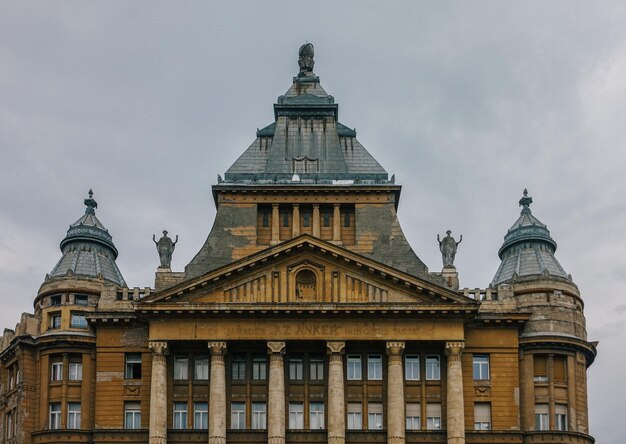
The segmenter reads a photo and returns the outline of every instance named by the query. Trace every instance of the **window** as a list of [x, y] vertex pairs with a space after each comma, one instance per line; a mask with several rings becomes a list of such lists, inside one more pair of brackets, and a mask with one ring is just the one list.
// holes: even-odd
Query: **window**
[[440, 380], [440, 359], [439, 355], [426, 355], [426, 380]]
[[368, 430], [381, 430], [383, 427], [383, 407], [382, 403], [368, 403]]
[[199, 380], [209, 380], [209, 360], [208, 356], [196, 356], [194, 362], [194, 379]]
[[302, 429], [304, 428], [304, 418], [303, 403], [299, 402], [290, 402], [289, 405], [289, 429], [293, 430]]
[[347, 355], [347, 380], [362, 380], [361, 371], [361, 355]]
[[548, 406], [548, 404], [535, 404], [535, 430], [540, 431], [549, 429]]
[[427, 408], [426, 412], [427, 416], [427, 421], [426, 425], [428, 430], [441, 430], [441, 403], [427, 403]]
[[350, 227], [350, 213], [347, 209], [344, 214], [344, 227]]
[[544, 382], [548, 381], [547, 368], [547, 356], [543, 355], [534, 355], [533, 359], [534, 373], [534, 382]]
[[140, 353], [127, 353], [125, 357], [125, 379], [141, 379], [141, 369], [142, 363], [141, 359], [142, 357]]
[[347, 403], [347, 426], [348, 430], [362, 430], [362, 403]]
[[[61, 381], [63, 378], [63, 362], [60, 360], [51, 363], [51, 367], [50, 378], [51, 381]], [[61, 358], [56, 358], [59, 359]]]
[[141, 429], [141, 409], [140, 402], [132, 401], [126, 401], [124, 404], [124, 427], [127, 429]]
[[553, 374], [555, 383], [565, 383], [567, 379], [566, 376], [566, 356], [553, 356]]
[[490, 379], [489, 370], [489, 355], [473, 355], [473, 380], [486, 380]]
[[319, 357], [311, 357], [309, 363], [309, 379], [312, 381], [320, 381], [324, 379], [324, 362], [323, 358]]
[[67, 429], [81, 429], [81, 404], [74, 402], [68, 402], [67, 423]]
[[311, 430], [317, 430], [325, 428], [324, 421], [324, 402], [310, 402], [309, 407], [310, 420], [309, 422]]
[[50, 328], [53, 329], [57, 329], [61, 328], [61, 314], [59, 313], [54, 313], [50, 314]]
[[474, 430], [491, 430], [491, 404], [482, 402], [483, 403], [474, 403]]
[[298, 358], [291, 357], [289, 360], [289, 380], [303, 380], [303, 358]]
[[245, 402], [231, 402], [231, 429], [245, 429], [245, 419], [246, 413]]
[[174, 402], [173, 415], [173, 428], [180, 430], [187, 428], [187, 402]]
[[74, 328], [87, 328], [88, 326], [85, 314], [83, 313], [72, 313], [71, 316], [71, 327]]
[[561, 404], [555, 404], [555, 424], [556, 430], [563, 431], [567, 431], [567, 405]]
[[52, 295], [51, 297], [50, 295], [49, 304], [51, 306], [60, 306], [62, 303], [62, 295]]
[[265, 402], [252, 402], [252, 429], [259, 430], [265, 430], [267, 427], [267, 408]]
[[208, 427], [208, 402], [194, 402], [194, 423], [193, 425], [195, 430], [206, 430]]
[[254, 357], [252, 364], [252, 374], [253, 372], [252, 379], [255, 380], [265, 380], [267, 377], [267, 362], [265, 357]]
[[412, 380], [419, 380], [420, 376], [419, 363], [419, 355], [406, 355], [405, 360], [405, 378], [407, 381]]
[[262, 216], [262, 226], [265, 227], [269, 227], [269, 211], [263, 211]]
[[323, 226], [325, 227], [329, 227], [330, 225], [330, 214], [329, 209], [324, 209], [323, 212]]
[[235, 355], [231, 363], [232, 377], [233, 380], [245, 380], [246, 375], [245, 366], [245, 356]]
[[421, 430], [421, 423], [420, 419], [421, 413], [421, 407], [420, 403], [406, 403], [406, 430]]
[[175, 357], [174, 362], [174, 380], [188, 380], [188, 365], [189, 359], [186, 357]]
[[303, 227], [309, 227], [310, 225], [310, 213], [308, 212], [304, 212], [303, 215]]
[[74, 303], [77, 305], [87, 306], [88, 304], [88, 295], [82, 294], [76, 294], [74, 297]]
[[289, 227], [289, 214], [288, 212], [284, 212], [282, 213], [283, 227]]
[[6, 413], [6, 436], [7, 438], [11, 438], [14, 436], [15, 432], [14, 422], [15, 420], [15, 410], [11, 410]]
[[49, 403], [49, 429], [61, 429], [61, 403]]
[[382, 380], [382, 355], [368, 355], [368, 380]]
[[80, 357], [76, 358], [70, 358], [69, 367], [69, 381], [82, 381], [82, 362]]

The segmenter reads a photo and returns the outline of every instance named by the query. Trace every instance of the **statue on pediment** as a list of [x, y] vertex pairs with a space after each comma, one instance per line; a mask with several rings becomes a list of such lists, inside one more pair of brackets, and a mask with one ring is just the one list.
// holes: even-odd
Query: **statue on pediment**
[[168, 238], [168, 232], [164, 229], [163, 235], [157, 242], [154, 234], [153, 237], [153, 241], [155, 242], [156, 246], [160, 259], [160, 268], [170, 268], [171, 266], [172, 255], [174, 251], [176, 243], [178, 242], [178, 236], [177, 234], [174, 242], [169, 236]]
[[437, 240], [439, 243], [440, 250], [442, 254], [443, 266], [446, 267], [453, 267], [454, 261], [458, 246], [462, 241], [462, 234], [458, 242], [451, 236], [451, 232], [449, 229], [446, 233], [447, 235], [441, 241], [439, 234], [437, 236]]

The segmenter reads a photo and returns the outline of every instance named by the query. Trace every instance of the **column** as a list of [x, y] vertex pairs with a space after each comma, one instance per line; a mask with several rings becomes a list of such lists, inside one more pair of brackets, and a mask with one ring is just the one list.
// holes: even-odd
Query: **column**
[[576, 356], [567, 356], [567, 378], [568, 400], [568, 430], [573, 431], [578, 431], [577, 417], [576, 412], [576, 390], [577, 384], [575, 371], [576, 361]]
[[151, 382], [150, 405], [149, 432], [149, 444], [167, 444], [167, 364], [166, 360], [167, 356], [167, 342], [161, 341], [149, 341], [149, 347], [152, 352], [152, 365]]
[[341, 225], [340, 208], [340, 204], [334, 204], [333, 220], [333, 242], [337, 243], [341, 243]]
[[283, 357], [285, 349], [285, 342], [268, 342], [267, 345], [270, 358], [269, 383], [268, 394], [268, 444], [285, 444], [285, 393], [284, 366]]
[[345, 342], [327, 342], [327, 351], [329, 360], [328, 373], [328, 444], [341, 444], [345, 443], [346, 416], [345, 407], [344, 384], [343, 355], [345, 348]]
[[312, 235], [319, 238], [320, 236], [320, 213], [319, 204], [315, 204], [313, 205], [312, 226]]
[[464, 400], [462, 375], [461, 354], [464, 347], [464, 342], [460, 341], [446, 342], [447, 368], [447, 444], [465, 444], [464, 410]]
[[208, 419], [209, 435], [209, 444], [226, 444], [226, 416], [227, 412], [226, 399], [225, 355], [226, 349], [226, 342], [209, 342], [208, 345], [211, 355]]
[[387, 392], [387, 442], [395, 444], [405, 443], [405, 408], [404, 389], [403, 366], [402, 354], [405, 346], [404, 342], [387, 342], [386, 347], [388, 359]]
[[522, 431], [530, 431], [534, 430], [534, 408], [535, 404], [534, 393], [534, 381], [533, 354], [526, 353], [522, 350], [520, 351], [522, 363], [520, 371], [520, 381], [521, 401], [520, 410]]
[[272, 204], [271, 230], [271, 239], [270, 244], [274, 245], [280, 242], [280, 223], [279, 204]]
[[300, 219], [299, 204], [293, 204], [293, 213], [292, 232], [292, 236], [295, 237], [299, 235], [300, 233]]

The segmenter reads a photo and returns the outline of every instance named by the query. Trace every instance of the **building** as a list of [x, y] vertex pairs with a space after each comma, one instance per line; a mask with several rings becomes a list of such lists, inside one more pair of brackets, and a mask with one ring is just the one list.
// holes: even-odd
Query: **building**
[[456, 242], [450, 235], [441, 241], [445, 268], [431, 273], [406, 241], [396, 215], [401, 188], [357, 140], [355, 131], [338, 122], [338, 106], [313, 72], [313, 47], [309, 43], [300, 48], [299, 71], [290, 89], [274, 103], [275, 121], [257, 132], [255, 141], [213, 186], [217, 215], [207, 240], [182, 273], [169, 269], [175, 244], [165, 233], [157, 243], [161, 264], [156, 271], [154, 288], [129, 288], [115, 262], [118, 252], [110, 234], [96, 216], [97, 204], [90, 191], [84, 214], [69, 229], [61, 244], [62, 256], [42, 284], [34, 301], [34, 315], [24, 314], [14, 330], [5, 329], [0, 345], [2, 443], [293, 443], [300, 442], [327, 443], [594, 443], [588, 429], [586, 370], [596, 355], [595, 344], [587, 341], [582, 301], [577, 287], [555, 258], [556, 244], [548, 230], [530, 211], [532, 200], [524, 191], [521, 214], [506, 234], [498, 254], [503, 261], [486, 289], [460, 290], [454, 262]]

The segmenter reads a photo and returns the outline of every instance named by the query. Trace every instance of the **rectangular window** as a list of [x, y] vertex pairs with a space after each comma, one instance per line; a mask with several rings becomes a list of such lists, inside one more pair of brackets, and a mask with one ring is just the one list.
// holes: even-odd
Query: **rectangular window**
[[361, 362], [361, 355], [347, 355], [347, 380], [361, 380], [362, 378], [361, 371], [362, 373]]
[[246, 406], [245, 402], [231, 402], [231, 429], [237, 429], [241, 430], [245, 429]]
[[562, 383], [566, 382], [566, 356], [553, 356], [553, 368], [554, 382]]
[[299, 358], [289, 357], [289, 380], [303, 380], [303, 359]]
[[194, 402], [194, 430], [204, 430], [208, 429], [208, 402]]
[[268, 211], [264, 211], [262, 214], [262, 226], [265, 227], [269, 227], [269, 213]]
[[324, 402], [310, 402], [309, 407], [310, 419], [309, 426], [311, 430], [317, 430], [325, 428], [324, 419]]
[[368, 355], [367, 359], [368, 365], [368, 380], [382, 380], [382, 355]]
[[231, 364], [232, 378], [234, 380], [245, 380], [246, 376], [245, 361], [245, 357], [243, 356], [237, 355], [233, 357]]
[[72, 381], [81, 381], [82, 379], [82, 362], [79, 361], [80, 358], [72, 358], [69, 363], [69, 380]]
[[141, 429], [141, 409], [140, 402], [136, 401], [126, 401], [124, 404], [124, 427], [127, 429]]
[[209, 380], [209, 360], [208, 356], [196, 356], [194, 360], [194, 379], [199, 380]]
[[538, 431], [548, 430], [549, 428], [548, 404], [535, 404], [535, 430]]
[[187, 429], [187, 402], [174, 402], [173, 415], [173, 428], [179, 430]]
[[344, 227], [350, 227], [350, 213], [347, 209], [344, 214]]
[[441, 403], [427, 403], [427, 423], [426, 425], [428, 430], [441, 430]]
[[405, 360], [405, 378], [407, 381], [412, 380], [419, 380], [420, 376], [419, 363], [419, 355], [406, 355]]
[[14, 411], [12, 410], [8, 412], [7, 412], [5, 417], [6, 419], [6, 437], [9, 438], [13, 437], [14, 431], [13, 423], [14, 419]]
[[426, 355], [426, 380], [440, 380], [440, 355]]
[[330, 225], [330, 213], [328, 209], [324, 209], [322, 214], [323, 216], [323, 226], [325, 227], [329, 227]]
[[61, 381], [63, 378], [63, 362], [61, 361], [56, 361], [51, 363], [51, 367], [50, 378], [51, 381]]
[[283, 227], [289, 227], [289, 213], [287, 212], [283, 212], [282, 215]]
[[81, 404], [74, 402], [68, 402], [67, 423], [67, 429], [81, 429]]
[[421, 423], [420, 419], [421, 413], [421, 407], [420, 403], [406, 403], [406, 430], [421, 430]]
[[320, 381], [324, 379], [324, 362], [323, 358], [319, 357], [311, 357], [309, 363], [309, 379], [312, 381]]
[[568, 427], [567, 426], [567, 405], [561, 404], [555, 404], [555, 424], [556, 430], [563, 431], [567, 431]]
[[383, 407], [382, 403], [368, 403], [368, 430], [381, 430], [383, 427]]
[[125, 379], [141, 379], [141, 375], [142, 357], [140, 353], [127, 353], [125, 356]]
[[310, 225], [310, 213], [308, 212], [304, 212], [303, 215], [303, 227], [309, 227]]
[[536, 353], [533, 357], [534, 375], [534, 382], [544, 382], [548, 381], [547, 366], [547, 356], [543, 355], [538, 355]]
[[252, 429], [259, 430], [265, 430], [267, 427], [267, 408], [265, 402], [252, 402]]
[[88, 304], [88, 295], [82, 294], [76, 294], [74, 297], [74, 303], [77, 305], [87, 306]]
[[482, 403], [474, 403], [474, 430], [491, 430], [491, 403], [480, 402]]
[[303, 403], [299, 402], [290, 402], [289, 405], [289, 429], [294, 430], [299, 430], [304, 428], [304, 416]]
[[61, 403], [49, 403], [49, 429], [55, 430], [61, 428]]
[[362, 430], [362, 403], [347, 403], [347, 430]]
[[263, 380], [267, 379], [267, 361], [265, 357], [254, 357], [252, 364], [252, 380]]
[[489, 355], [473, 355], [473, 380], [490, 380], [489, 367]]
[[51, 306], [60, 306], [62, 303], [62, 295], [52, 295], [51, 297], [50, 295], [49, 304]]
[[174, 362], [174, 380], [188, 380], [188, 365], [189, 359], [186, 357], [175, 357]]
[[53, 329], [57, 329], [61, 328], [61, 314], [59, 313], [52, 313], [54, 314], [50, 314], [50, 328]]
[[85, 314], [83, 313], [72, 313], [71, 316], [71, 327], [74, 328], [87, 328], [88, 326]]

